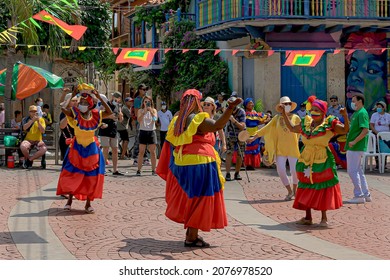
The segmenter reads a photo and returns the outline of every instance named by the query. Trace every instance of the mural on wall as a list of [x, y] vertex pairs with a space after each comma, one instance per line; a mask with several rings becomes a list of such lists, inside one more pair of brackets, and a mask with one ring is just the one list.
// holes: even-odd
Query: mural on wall
[[355, 51], [346, 53], [346, 105], [349, 112], [353, 112], [350, 106], [352, 97], [356, 93], [361, 93], [365, 95], [365, 107], [370, 114], [378, 101], [384, 101], [388, 104], [390, 99], [386, 98], [387, 86], [387, 69], [386, 65], [387, 59], [387, 52], [383, 50], [387, 45], [385, 33], [365, 33], [359, 32], [357, 33], [352, 33], [343, 37], [341, 41], [346, 49], [355, 49]]

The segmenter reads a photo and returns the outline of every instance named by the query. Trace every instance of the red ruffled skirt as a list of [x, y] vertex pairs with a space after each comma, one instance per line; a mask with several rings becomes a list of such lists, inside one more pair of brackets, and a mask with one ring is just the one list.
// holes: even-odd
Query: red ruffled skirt
[[298, 188], [294, 201], [293, 208], [301, 210], [306, 210], [311, 209], [323, 211], [330, 210], [334, 210], [339, 208], [343, 205], [342, 200], [341, 190], [338, 182], [335, 186], [322, 189], [302, 188]]

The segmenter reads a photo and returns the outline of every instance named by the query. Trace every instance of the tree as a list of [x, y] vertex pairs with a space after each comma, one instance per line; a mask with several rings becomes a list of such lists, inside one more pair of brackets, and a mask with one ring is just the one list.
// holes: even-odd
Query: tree
[[[81, 16], [78, 8], [77, 0], [70, 0], [66, 1], [56, 0], [21, 0], [17, 1], [9, 0], [3, 0], [4, 9], [1, 25], [5, 25], [6, 20], [8, 29], [17, 25], [17, 29], [12, 29], [6, 33], [6, 40], [1, 36], [0, 43], [6, 41], [7, 55], [7, 60], [6, 64], [8, 71], [7, 70], [4, 98], [6, 109], [11, 107], [11, 97], [12, 71], [15, 61], [16, 47], [16, 43], [27, 45], [40, 45], [42, 42], [38, 30], [41, 26], [28, 19], [35, 14], [44, 9], [51, 14], [67, 22], [73, 22], [78, 23], [78, 18]], [[57, 56], [66, 35], [61, 29], [55, 26], [45, 26], [46, 30], [48, 30], [47, 41], [42, 43], [49, 43], [51, 47], [49, 53], [51, 57]], [[6, 127], [10, 127], [10, 121], [12, 117], [12, 112], [9, 108], [6, 113]], [[37, 47], [29, 49], [27, 48], [23, 51], [27, 54], [33, 52], [39, 53], [41, 49]]]

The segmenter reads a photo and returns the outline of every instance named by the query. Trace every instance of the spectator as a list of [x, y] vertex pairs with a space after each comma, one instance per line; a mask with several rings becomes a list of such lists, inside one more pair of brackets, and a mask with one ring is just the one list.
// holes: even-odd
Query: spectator
[[[135, 115], [138, 119], [138, 110], [140, 109], [142, 105], [142, 101], [146, 94], [147, 89], [148, 89], [146, 85], [144, 84], [140, 84], [136, 93], [135, 92], [134, 105], [134, 109]], [[138, 139], [139, 141], [139, 123], [140, 122], [136, 121], [136, 134], [133, 152], [132, 158], [134, 159], [133, 166], [138, 166], [138, 162], [139, 144]], [[144, 157], [144, 164], [148, 166], [149, 162], [145, 154]]]
[[18, 110], [14, 111], [14, 116], [15, 118], [11, 120], [11, 128], [16, 129], [20, 129], [21, 127], [22, 116], [22, 112]]
[[[231, 181], [232, 179], [230, 173], [232, 162], [233, 152], [238, 150], [238, 154], [235, 169], [234, 179], [237, 180], [242, 180], [242, 179], [239, 173], [241, 168], [242, 162], [243, 157], [244, 157], [243, 153], [245, 152], [245, 142], [240, 142], [238, 139], [238, 133], [246, 128], [245, 121], [246, 123], [245, 111], [237, 106], [234, 109], [226, 128], [227, 133], [226, 134], [226, 141], [227, 145], [226, 160], [225, 162], [226, 166], [226, 181]], [[229, 98], [230, 103], [234, 103], [237, 97], [233, 97]]]
[[37, 112], [39, 117], [42, 117], [43, 115], [42, 107], [44, 103], [43, 104], [43, 99], [39, 97], [35, 99], [35, 105], [37, 108]]
[[300, 106], [300, 110], [297, 111], [297, 114], [301, 119], [305, 117], [307, 114], [306, 108], [306, 104], [305, 103], [301, 103]]
[[105, 125], [100, 128], [98, 134], [100, 138], [104, 157], [107, 163], [108, 161], [109, 153], [109, 149], [111, 146], [112, 155], [112, 159], [113, 175], [124, 175], [117, 170], [118, 166], [118, 149], [117, 126], [117, 120], [122, 121], [123, 115], [119, 109], [119, 105], [118, 101], [120, 102], [121, 98], [121, 94], [118, 92], [114, 92], [112, 95], [111, 101], [108, 102], [108, 106], [112, 109], [113, 114], [108, 117], [103, 119]]
[[343, 117], [340, 112], [340, 109], [344, 107], [338, 103], [338, 98], [336, 95], [332, 95], [330, 98], [330, 105], [327, 112], [327, 116], [328, 116], [332, 115], [337, 117], [339, 120], [343, 121]]
[[5, 108], [4, 103], [0, 103], [0, 128], [4, 128], [5, 126]]
[[144, 96], [141, 107], [138, 111], [137, 120], [138, 120], [140, 129], [138, 138], [139, 140], [138, 169], [136, 175], [141, 177], [142, 158], [145, 152], [147, 146], [150, 153], [152, 169], [152, 175], [155, 175], [156, 161], [156, 146], [157, 142], [156, 129], [157, 115], [157, 111], [154, 107], [152, 98], [148, 96]]
[[168, 126], [173, 117], [171, 111], [168, 109], [167, 108], [166, 102], [163, 101], [161, 104], [161, 110], [158, 111], [158, 122], [160, 125], [160, 146], [161, 150], [165, 141], [166, 134], [168, 129]]
[[222, 115], [224, 110], [225, 110], [227, 103], [227, 102], [224, 98], [225, 93], [221, 92], [222, 93], [217, 94], [217, 100], [215, 101], [216, 109], [216, 115], [218, 118]]
[[132, 119], [131, 114], [131, 110], [133, 102], [133, 100], [130, 96], [125, 98], [125, 103], [122, 107], [121, 110], [123, 117], [122, 121], [118, 122], [118, 132], [120, 136], [120, 138], [122, 142], [122, 149], [120, 157], [120, 159], [127, 159], [127, 155], [129, 139], [129, 130], [128, 132], [129, 125], [131, 126]]
[[347, 150], [347, 171], [351, 179], [354, 186], [354, 197], [347, 202], [351, 203], [358, 204], [372, 201], [364, 171], [361, 161], [364, 153], [367, 149], [368, 142], [369, 122], [369, 118], [368, 113], [364, 107], [365, 98], [363, 94], [355, 94], [352, 98], [351, 108], [355, 111], [351, 118], [350, 129], [347, 138], [345, 149]]
[[[38, 106], [32, 105], [29, 108], [29, 116], [28, 116], [22, 120], [22, 130], [26, 134], [20, 146], [21, 151], [25, 159], [23, 163], [23, 168], [28, 169], [33, 165], [33, 161], [36, 159], [44, 156], [47, 150], [45, 143], [42, 140], [42, 135], [44, 134], [46, 126], [43, 118], [38, 116], [37, 107]], [[35, 147], [39, 150], [30, 157], [30, 150]], [[41, 166], [44, 170], [46, 167], [46, 161], [43, 157], [41, 162]]]
[[[66, 116], [62, 111], [59, 117], [59, 126], [61, 130], [61, 133], [59, 139], [59, 143], [61, 158], [61, 160], [64, 160], [66, 152], [69, 146], [70, 142], [73, 138], [75, 135], [74, 130], [68, 123]], [[72, 93], [68, 93], [65, 97], [64, 101], [59, 104], [63, 108], [69, 109], [74, 108], [78, 106], [79, 98], [76, 96], [72, 97]]]
[[42, 117], [44, 118], [46, 125], [47, 129], [48, 127], [49, 129], [52, 124], [53, 123], [51, 114], [49, 109], [50, 109], [49, 105], [48, 104], [44, 104], [42, 108], [43, 112], [42, 113]]

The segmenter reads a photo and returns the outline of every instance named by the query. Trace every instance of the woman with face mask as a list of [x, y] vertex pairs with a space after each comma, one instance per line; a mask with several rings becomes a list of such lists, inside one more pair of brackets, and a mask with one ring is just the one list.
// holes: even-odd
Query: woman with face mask
[[[290, 132], [286, 125], [284, 118], [279, 114], [272, 118], [272, 120], [265, 126], [256, 132], [255, 136], [250, 138], [247, 142], [251, 143], [258, 138], [264, 136], [265, 148], [262, 160], [265, 165], [270, 165], [276, 162], [277, 171], [280, 178], [288, 193], [285, 198], [286, 201], [292, 200], [296, 192], [298, 181], [295, 169], [295, 165], [299, 156], [298, 141], [298, 134]], [[300, 123], [300, 119], [298, 115], [290, 113], [298, 107], [296, 103], [291, 101], [289, 97], [285, 96], [280, 99], [280, 103], [276, 106], [276, 110], [281, 114], [280, 105], [281, 103], [284, 107], [288, 118], [294, 124]], [[288, 159], [291, 176], [291, 182], [287, 176], [286, 165]]]
[[42, 117], [43, 115], [43, 113], [42, 109], [44, 102], [43, 104], [43, 99], [39, 97], [35, 99], [35, 104], [37, 107], [37, 113], [39, 117]]
[[[72, 100], [76, 95], [78, 90], [80, 94], [80, 100], [77, 107], [68, 107], [68, 103], [63, 103], [61, 110], [66, 115], [68, 123], [74, 130], [74, 136], [69, 142], [69, 148], [65, 155], [57, 188], [57, 195], [70, 195], [64, 209], [70, 211], [72, 203], [73, 196], [82, 201], [86, 200], [85, 208], [85, 212], [89, 214], [95, 213], [90, 203], [96, 198], [102, 198], [105, 166], [105, 162], [103, 154], [100, 148], [100, 144], [95, 136], [95, 132], [102, 123], [102, 119], [112, 114], [111, 108], [107, 104], [101, 97], [91, 84], [80, 84], [73, 92], [71, 97], [67, 100]], [[100, 101], [105, 110], [104, 112], [96, 109], [95, 99]]]
[[299, 180], [298, 187], [294, 203], [293, 208], [306, 211], [305, 217], [296, 222], [297, 224], [306, 225], [313, 225], [312, 218], [311, 209], [322, 211], [320, 227], [328, 227], [328, 221], [326, 211], [340, 208], [342, 205], [341, 191], [337, 174], [337, 169], [333, 155], [328, 146], [330, 139], [336, 134], [346, 134], [349, 130], [349, 123], [346, 110], [344, 107], [339, 111], [346, 121], [344, 125], [334, 116], [329, 116], [325, 118], [327, 111], [327, 102], [318, 99], [314, 96], [310, 96], [307, 102], [306, 109], [310, 112], [310, 116], [308, 115], [297, 124], [292, 123], [289, 118], [284, 104], [278, 105], [283, 117], [289, 130], [294, 133], [299, 133], [302, 135], [303, 147], [296, 166], [297, 175]]

